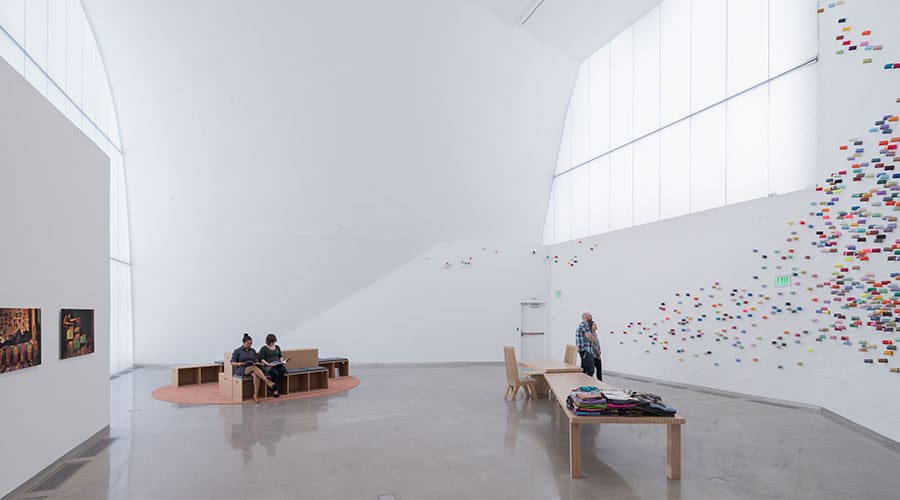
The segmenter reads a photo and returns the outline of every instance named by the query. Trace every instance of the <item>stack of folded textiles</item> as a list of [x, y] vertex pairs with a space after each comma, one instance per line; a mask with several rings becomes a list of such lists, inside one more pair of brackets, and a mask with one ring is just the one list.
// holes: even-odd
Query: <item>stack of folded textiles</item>
[[676, 415], [676, 409], [665, 405], [658, 395], [647, 393], [640, 393], [628, 390], [602, 390], [594, 386], [582, 386], [572, 390], [567, 399], [567, 407], [579, 416], [605, 415], [628, 416], [661, 416], [670, 417]]

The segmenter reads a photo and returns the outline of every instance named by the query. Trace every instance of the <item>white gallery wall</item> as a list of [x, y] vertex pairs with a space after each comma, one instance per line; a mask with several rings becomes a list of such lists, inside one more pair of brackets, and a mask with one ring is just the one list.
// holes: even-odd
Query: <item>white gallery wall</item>
[[[809, 188], [791, 194], [747, 202], [552, 246], [561, 263], [551, 268], [551, 353], [572, 342], [581, 311], [592, 311], [600, 327], [604, 369], [763, 396], [821, 405], [895, 440], [900, 440], [895, 420], [900, 403], [883, 395], [894, 392], [899, 375], [888, 370], [898, 366], [897, 357], [886, 354], [882, 341], [898, 342], [898, 332], [876, 330], [876, 324], [893, 321], [890, 303], [895, 293], [889, 286], [870, 285], [871, 281], [896, 284], [897, 261], [887, 260], [898, 237], [895, 230], [885, 231], [887, 217], [897, 216], [896, 206], [881, 203], [897, 170], [887, 172], [868, 160], [880, 157], [886, 166], [893, 164], [893, 151], [877, 143], [900, 135], [895, 128], [885, 135], [876, 121], [900, 114], [900, 69], [884, 70], [884, 64], [900, 61], [900, 35], [891, 26], [900, 15], [897, 2], [848, 0], [831, 8], [820, 1], [818, 82], [818, 117], [808, 115], [805, 126], [818, 128], [818, 154], [797, 158], [818, 170], [818, 185], [826, 187], [828, 174], [859, 165], [864, 176], [858, 183], [844, 177], [845, 190], [828, 193]], [[885, 191], [864, 204], [868, 215], [842, 221], [838, 214], [862, 203], [854, 194], [871, 189]], [[849, 236], [869, 237], [858, 248], [888, 248], [866, 260], [844, 253]], [[883, 245], [873, 244], [874, 235], [864, 233], [879, 225], [887, 238]], [[838, 241], [838, 253], [822, 253], [820, 241]], [[858, 47], [838, 56], [843, 36]], [[891, 314], [876, 321], [866, 307], [877, 302], [873, 309]], [[791, 286], [775, 287], [775, 276], [789, 276]], [[864, 303], [861, 307], [844, 307], [849, 296]], [[579, 258], [575, 267], [564, 265], [563, 259]], [[837, 222], [832, 234], [823, 215]], [[866, 46], [882, 45], [881, 50], [865, 50]], [[784, 131], [802, 136], [806, 131]], [[856, 147], [865, 150], [854, 158]]]
[[25, 77], [27, 81], [89, 138], [110, 158], [110, 246], [109, 253], [111, 300], [110, 315], [110, 374], [131, 367], [133, 363], [131, 307], [131, 282], [127, 191], [125, 187], [125, 164], [121, 144], [115, 104], [112, 98], [107, 72], [89, 21], [86, 16], [80, 0], [2, 0], [0, 4], [0, 57]]
[[[42, 322], [42, 363], [38, 366], [0, 374], [0, 396], [6, 453], [0, 457], [0, 496], [7, 493], [109, 424], [109, 158], [7, 63], [0, 61], [0, 174], [4, 194], [0, 199], [0, 225], [4, 232], [0, 255], [0, 307], [40, 307]], [[95, 354], [64, 360], [59, 359], [60, 308], [95, 309]]]
[[128, 183], [132, 239], [136, 363], [179, 363], [212, 360], [238, 340], [242, 331], [288, 333], [441, 242], [463, 240], [540, 241], [546, 201], [568, 98], [578, 63], [502, 19], [469, 2], [423, 2], [410, 0], [334, 2], [278, 0], [261, 5], [233, 0], [181, 2], [159, 9], [152, 1], [84, 1], [109, 72], [129, 168]]
[[396, 363], [481, 361], [501, 360], [503, 346], [512, 345], [520, 352], [519, 328], [522, 302], [546, 302], [549, 285], [549, 263], [542, 248], [513, 243], [490, 241], [458, 241], [439, 244], [417, 256], [382, 278], [332, 307], [297, 329], [279, 338], [281, 345], [318, 347], [321, 355], [346, 355], [355, 362]]

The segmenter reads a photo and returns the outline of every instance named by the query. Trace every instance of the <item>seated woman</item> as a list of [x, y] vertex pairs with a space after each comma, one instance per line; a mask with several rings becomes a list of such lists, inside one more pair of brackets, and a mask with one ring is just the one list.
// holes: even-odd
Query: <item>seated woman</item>
[[253, 399], [258, 404], [259, 381], [263, 381], [270, 389], [274, 387], [274, 383], [268, 381], [264, 373], [256, 364], [258, 360], [257, 352], [252, 347], [252, 339], [249, 334], [245, 333], [242, 340], [242, 346], [233, 351], [231, 362], [234, 369], [233, 374], [236, 377], [243, 377], [248, 375], [252, 377], [253, 385]]
[[275, 398], [280, 397], [278, 390], [281, 381], [287, 374], [285, 363], [280, 346], [276, 345], [277, 337], [273, 334], [266, 335], [266, 344], [259, 350], [258, 359], [263, 365], [264, 372], [271, 377], [274, 384], [273, 393]]

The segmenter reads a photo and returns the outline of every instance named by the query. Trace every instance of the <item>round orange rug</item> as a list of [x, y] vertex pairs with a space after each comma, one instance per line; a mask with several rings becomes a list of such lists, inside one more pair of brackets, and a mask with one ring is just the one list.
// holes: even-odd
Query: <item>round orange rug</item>
[[[177, 387], [168, 385], [157, 388], [151, 394], [153, 398], [162, 401], [180, 404], [242, 404], [242, 402], [234, 401], [219, 394], [217, 382]], [[351, 376], [345, 376], [332, 379], [328, 379], [328, 388], [324, 390], [318, 390], [310, 392], [285, 395], [278, 398], [261, 398], [259, 403], [267, 403], [315, 397], [347, 391], [359, 385], [359, 379]], [[253, 404], [253, 400], [251, 399], [243, 402]]]

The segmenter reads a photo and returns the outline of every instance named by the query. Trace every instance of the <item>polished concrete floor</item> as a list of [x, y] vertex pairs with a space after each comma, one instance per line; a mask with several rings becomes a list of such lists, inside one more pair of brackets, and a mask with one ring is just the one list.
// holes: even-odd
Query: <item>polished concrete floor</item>
[[665, 478], [665, 426], [589, 425], [582, 430], [584, 479], [569, 479], [567, 423], [556, 406], [545, 399], [503, 401], [504, 373], [502, 366], [471, 367], [353, 368], [362, 384], [345, 394], [260, 405], [180, 406], [151, 399], [151, 390], [170, 381], [167, 368], [141, 368], [112, 380], [111, 445], [54, 492], [39, 494], [50, 499], [141, 498], [151, 499], [226, 498], [389, 498], [606, 498], [725, 499], [729, 498], [900, 499], [900, 453], [817, 413], [608, 377], [607, 383], [659, 393], [688, 420], [683, 430], [683, 480], [670, 481]]

